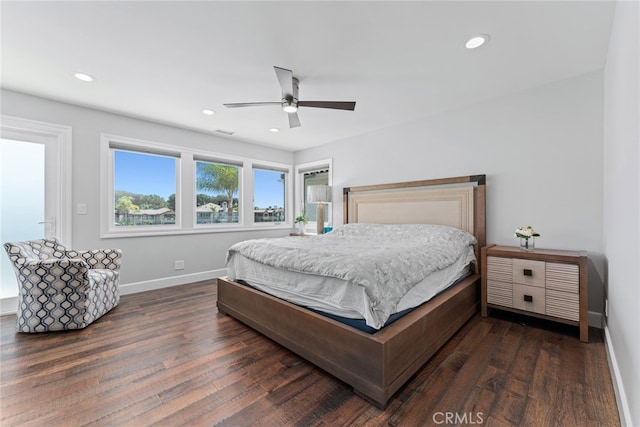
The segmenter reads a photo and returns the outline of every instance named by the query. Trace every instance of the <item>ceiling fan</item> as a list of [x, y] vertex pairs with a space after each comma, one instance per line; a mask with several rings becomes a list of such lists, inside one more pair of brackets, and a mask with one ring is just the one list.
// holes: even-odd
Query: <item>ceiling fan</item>
[[298, 97], [299, 85], [298, 79], [294, 77], [291, 70], [273, 66], [282, 90], [282, 98], [280, 102], [264, 102], [242, 103], [235, 103], [223, 104], [228, 108], [280, 105], [285, 112], [288, 113], [289, 125], [290, 128], [300, 127], [301, 124], [297, 114], [298, 107], [309, 107], [345, 110], [354, 111], [356, 102], [332, 101], [300, 101]]

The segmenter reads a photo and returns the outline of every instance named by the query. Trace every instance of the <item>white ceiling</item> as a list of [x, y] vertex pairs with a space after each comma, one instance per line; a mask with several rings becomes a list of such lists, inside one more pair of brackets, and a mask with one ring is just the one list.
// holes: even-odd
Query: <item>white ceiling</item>
[[[509, 1], [487, 2], [430, 1], [256, 2], [185, 1], [91, 2], [21, 2], [1, 1], [2, 87], [17, 91], [215, 134], [216, 129], [235, 132], [231, 138], [295, 151], [383, 128], [435, 113], [596, 70], [604, 66], [615, 4], [610, 1]], [[288, 129], [286, 114], [278, 107], [226, 109], [224, 103], [278, 101], [281, 94], [273, 65], [291, 69], [300, 81], [300, 100], [358, 101], [354, 112], [300, 108], [301, 128]], [[468, 38], [481, 32], [491, 35], [489, 44], [471, 51], [463, 46]], [[95, 81], [87, 84], [72, 77], [78, 70], [95, 76]], [[201, 114], [203, 107], [215, 110], [213, 117]], [[273, 126], [283, 129], [277, 133], [268, 132]]]

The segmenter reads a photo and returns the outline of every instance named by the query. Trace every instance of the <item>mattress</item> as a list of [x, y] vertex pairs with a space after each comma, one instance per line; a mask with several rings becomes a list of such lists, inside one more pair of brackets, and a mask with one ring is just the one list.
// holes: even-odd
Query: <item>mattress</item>
[[[350, 319], [363, 319], [369, 327], [374, 323], [371, 314], [370, 302], [363, 287], [349, 285], [348, 281], [333, 277], [327, 277], [285, 270], [262, 264], [242, 256], [234, 256], [229, 262], [227, 268], [227, 276], [234, 281], [242, 281], [259, 290], [295, 304], [333, 315]], [[467, 257], [461, 257], [453, 264], [428, 276], [413, 287], [403, 296], [394, 309], [392, 315], [416, 307], [429, 300], [449, 287], [468, 274], [470, 263]]]
[[[392, 226], [349, 224], [327, 235], [253, 240], [234, 245], [227, 255], [227, 273], [230, 279], [244, 282], [260, 290], [293, 303], [336, 316], [352, 319], [364, 319], [367, 325], [375, 329], [382, 327], [391, 315], [417, 306], [427, 301], [467, 274], [470, 265], [475, 259], [473, 247], [475, 240], [471, 234], [450, 227], [417, 225]], [[338, 264], [335, 271], [327, 266]], [[381, 283], [370, 284], [374, 279]]]

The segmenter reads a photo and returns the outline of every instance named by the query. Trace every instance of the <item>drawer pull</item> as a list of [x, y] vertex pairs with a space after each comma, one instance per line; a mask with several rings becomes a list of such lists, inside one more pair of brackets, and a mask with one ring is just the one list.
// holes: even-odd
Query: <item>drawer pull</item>
[[523, 269], [523, 274], [524, 276], [528, 276], [532, 277], [533, 275], [533, 273], [531, 269]]
[[524, 295], [524, 301], [527, 302], [533, 302], [533, 297], [530, 295]]

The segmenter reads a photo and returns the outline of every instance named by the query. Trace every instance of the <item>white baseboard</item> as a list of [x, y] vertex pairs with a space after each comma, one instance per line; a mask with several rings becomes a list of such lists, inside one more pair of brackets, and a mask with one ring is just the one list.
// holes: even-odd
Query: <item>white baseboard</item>
[[133, 294], [135, 293], [158, 289], [191, 283], [199, 281], [208, 280], [226, 275], [227, 269], [220, 269], [171, 277], [119, 285], [121, 295]]
[[595, 327], [599, 329], [603, 329], [603, 325], [604, 325], [602, 313], [589, 311], [588, 314], [588, 325], [592, 327]]
[[621, 425], [631, 427], [632, 425], [630, 415], [629, 403], [625, 392], [624, 387], [611, 340], [608, 328], [605, 323], [604, 332], [606, 353], [613, 384], [617, 404]]
[[0, 315], [13, 314], [17, 313], [17, 295], [16, 297], [2, 298], [0, 300]]
[[[146, 291], [191, 283], [204, 280], [208, 280], [226, 275], [227, 269], [214, 270], [171, 277], [139, 282], [124, 284], [120, 284], [120, 295], [132, 294]], [[17, 311], [17, 297], [0, 298], [0, 315], [15, 314]]]

